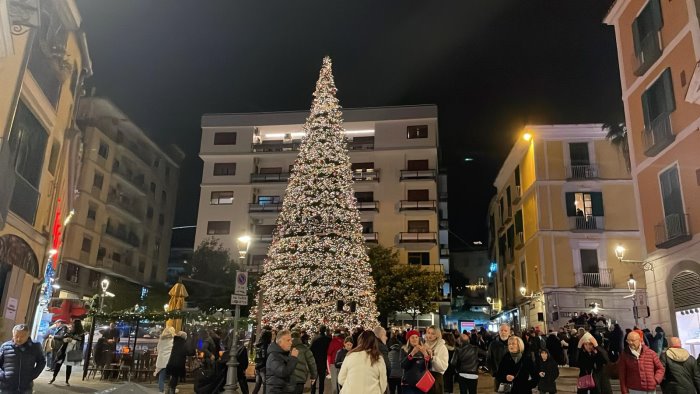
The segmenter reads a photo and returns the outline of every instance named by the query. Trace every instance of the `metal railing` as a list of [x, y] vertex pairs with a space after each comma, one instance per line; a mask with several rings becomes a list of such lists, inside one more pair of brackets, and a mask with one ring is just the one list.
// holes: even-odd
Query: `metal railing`
[[433, 243], [437, 243], [437, 234], [434, 232], [401, 232], [399, 235], [399, 242], [406, 243], [414, 242], [418, 242], [422, 243], [424, 242]]
[[522, 193], [522, 189], [520, 185], [516, 185], [514, 189], [515, 192], [512, 203], [514, 205], [518, 203], [521, 199]]
[[435, 200], [420, 200], [416, 201], [410, 200], [401, 200], [400, 202], [399, 211], [412, 210], [436, 210], [437, 204]]
[[449, 252], [449, 248], [446, 247], [445, 248], [443, 244], [440, 249], [440, 257], [448, 257], [450, 253]]
[[251, 173], [251, 183], [256, 183], [277, 182], [288, 182], [290, 175], [288, 171], [283, 173]]
[[427, 265], [418, 265], [422, 270], [434, 273], [444, 273], [444, 268], [442, 264], [429, 264]]
[[567, 179], [593, 179], [598, 178], [598, 166], [594, 164], [588, 164], [584, 165], [572, 165], [567, 167]]
[[301, 143], [298, 139], [290, 142], [276, 141], [271, 141], [269, 142], [265, 141], [258, 143], [251, 144], [251, 148], [252, 152], [274, 152], [295, 151], [299, 150]]
[[372, 181], [379, 182], [379, 169], [357, 169], [352, 171], [352, 175], [353, 181]]
[[253, 234], [252, 239], [254, 241], [267, 243], [272, 241], [273, 235], [273, 234], [269, 233], [271, 234]]
[[136, 175], [130, 171], [127, 170], [121, 167], [112, 167], [112, 173], [122, 178], [139, 191], [145, 194], [146, 189], [145, 182], [143, 174]]
[[654, 156], [674, 141], [675, 137], [672, 131], [669, 113], [662, 113], [655, 119], [651, 123], [648, 128], [643, 130], [642, 135], [644, 150], [644, 154], [649, 157]]
[[613, 273], [613, 269], [599, 269], [599, 272], [590, 273], [578, 272], [575, 273], [576, 287], [584, 287], [607, 288], [614, 288]]
[[141, 220], [142, 214], [134, 203], [135, 201], [114, 193], [110, 193], [107, 198], [107, 204], [114, 206], [126, 212], [131, 215], [136, 219]]
[[378, 233], [376, 232], [370, 232], [368, 233], [363, 233], [363, 235], [365, 242], [372, 243], [377, 243], [378, 241]]
[[379, 206], [379, 202], [377, 201], [361, 201], [363, 202], [358, 201], [357, 203], [357, 207], [359, 211], [378, 211]]
[[410, 180], [431, 179], [436, 179], [436, 170], [432, 169], [427, 170], [401, 170], [400, 180]]
[[635, 76], [642, 76], [661, 55], [661, 49], [658, 31], [652, 31], [647, 34], [640, 42], [639, 52], [635, 53], [636, 64], [636, 68], [634, 72]]
[[570, 226], [571, 230], [576, 231], [602, 231], [604, 228], [604, 216], [599, 216], [586, 215], [584, 216], [580, 216], [570, 217]]
[[352, 140], [349, 140], [347, 144], [347, 149], [350, 150], [373, 150], [374, 148], [374, 141], [360, 141], [356, 142]]
[[140, 247], [140, 240], [138, 236], [134, 232], [123, 229], [116, 228], [109, 225], [104, 225], [104, 233], [122, 241], [132, 246], [136, 247]]
[[655, 245], [659, 248], [668, 248], [687, 241], [692, 238], [689, 227], [689, 214], [682, 213], [684, 214], [671, 214], [666, 216], [663, 221], [662, 221], [655, 226]]
[[280, 212], [282, 208], [283, 203], [267, 203], [263, 204], [257, 203], [249, 203], [249, 212]]

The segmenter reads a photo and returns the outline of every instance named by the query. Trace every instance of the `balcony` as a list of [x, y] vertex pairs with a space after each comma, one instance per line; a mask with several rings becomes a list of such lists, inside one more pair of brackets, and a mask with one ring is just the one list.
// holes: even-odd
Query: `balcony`
[[106, 225], [104, 227], [104, 233], [130, 246], [136, 247], [138, 248], [140, 244], [140, 240], [138, 236], [133, 232], [125, 229], [115, 228], [114, 226]]
[[399, 243], [430, 243], [437, 244], [437, 234], [434, 232], [400, 232], [399, 235]]
[[112, 167], [112, 174], [119, 178], [123, 180], [127, 186], [131, 187], [135, 192], [142, 196], [146, 196], [146, 188], [143, 174], [135, 175], [132, 171], [125, 169], [121, 167]]
[[269, 243], [272, 241], [273, 235], [273, 234], [269, 233], [271, 234], [253, 234], [251, 238], [252, 241], [255, 242], [265, 243]]
[[151, 154], [147, 150], [142, 147], [143, 145], [137, 142], [130, 139], [125, 139], [121, 137], [121, 132], [118, 132], [117, 143], [118, 141], [118, 147], [131, 153], [135, 157], [141, 161], [149, 168], [153, 165], [153, 160]]
[[435, 200], [421, 200], [417, 201], [405, 200], [400, 201], [399, 211], [436, 211], [437, 205]]
[[449, 257], [449, 248], [445, 245], [441, 245], [440, 248], [440, 257]]
[[523, 232], [518, 232], [517, 234], [516, 232], [515, 246], [514, 246], [516, 250], [518, 250], [522, 249], [525, 245], [524, 240], [524, 236]]
[[644, 149], [644, 154], [648, 157], [652, 157], [656, 155], [661, 151], [668, 146], [675, 140], [675, 136], [672, 131], [670, 120], [670, 114], [664, 112], [651, 122], [651, 125], [642, 132], [642, 137]]
[[429, 264], [427, 265], [419, 265], [417, 266], [421, 268], [421, 270], [433, 273], [437, 273], [444, 274], [444, 268], [442, 264]]
[[251, 183], [279, 183], [288, 182], [291, 173], [286, 172], [284, 173], [251, 173]]
[[378, 243], [378, 233], [376, 232], [370, 232], [368, 233], [363, 233], [363, 236], [366, 243]]
[[360, 141], [349, 140], [347, 144], [347, 149], [351, 151], [364, 150], [373, 150], [374, 148], [374, 143], [373, 138], [370, 140], [358, 140]]
[[576, 232], [600, 232], [604, 230], [604, 216], [596, 216], [586, 215], [584, 216], [577, 216], [569, 218], [570, 222], [570, 227], [571, 231]]
[[107, 202], [108, 208], [111, 207], [115, 208], [119, 211], [125, 215], [130, 217], [134, 221], [141, 222], [142, 212], [139, 211], [138, 207], [134, 205], [135, 201], [124, 196], [120, 194], [115, 193], [111, 193], [108, 195]]
[[283, 203], [267, 203], [263, 204], [257, 203], [249, 203], [249, 213], [277, 213], [281, 211]]
[[636, 64], [636, 68], [634, 72], [634, 76], [642, 76], [653, 64], [661, 55], [661, 49], [658, 31], [652, 31], [643, 38], [641, 38], [639, 52], [635, 53]]
[[689, 228], [689, 214], [670, 214], [665, 217], [665, 219], [655, 226], [655, 244], [658, 249], [667, 249], [688, 241], [693, 238]]
[[377, 201], [358, 201], [357, 203], [357, 207], [359, 211], [373, 211], [378, 212], [379, 210], [379, 202]]
[[567, 179], [571, 180], [594, 179], [598, 178], [598, 166], [594, 164], [586, 164], [584, 165], [574, 165], [566, 167]]
[[415, 180], [436, 180], [436, 170], [432, 169], [427, 169], [425, 170], [401, 170], [400, 181]]
[[576, 282], [575, 286], [579, 288], [583, 287], [596, 288], [614, 288], [613, 274], [612, 269], [599, 269], [599, 272], [590, 273], [578, 272], [575, 273], [575, 278]]
[[512, 205], [517, 205], [521, 200], [522, 193], [522, 189], [520, 185], [516, 185], [514, 190], [514, 194], [513, 198]]
[[260, 143], [255, 143], [251, 145], [252, 152], [260, 153], [269, 152], [289, 152], [298, 151], [301, 144], [301, 140], [296, 140], [288, 142], [277, 140], [272, 141], [263, 141]]
[[358, 182], [379, 182], [379, 169], [357, 169], [352, 172], [353, 181]]

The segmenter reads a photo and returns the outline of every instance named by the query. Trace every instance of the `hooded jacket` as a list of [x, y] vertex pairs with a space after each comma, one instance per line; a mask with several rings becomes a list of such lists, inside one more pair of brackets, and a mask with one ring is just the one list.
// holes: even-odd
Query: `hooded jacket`
[[632, 354], [628, 346], [622, 351], [618, 364], [620, 387], [622, 394], [628, 394], [630, 389], [644, 391], [652, 391], [656, 389], [657, 384], [660, 384], [663, 379], [665, 370], [656, 353], [645, 345], [641, 343], [639, 358]]
[[555, 393], [557, 392], [556, 384], [556, 380], [559, 375], [559, 369], [556, 361], [550, 355], [546, 361], [542, 361], [541, 357], [539, 354], [537, 357], [537, 370], [538, 374], [543, 372], [544, 376], [540, 378], [539, 382], [537, 386], [540, 392]]
[[388, 378], [399, 379], [402, 377], [403, 373], [401, 366], [401, 345], [398, 343], [393, 343], [389, 348], [388, 358], [389, 362], [389, 373]]
[[292, 357], [288, 351], [284, 351], [276, 342], [272, 342], [268, 347], [268, 355], [266, 365], [266, 376], [265, 374], [267, 388], [266, 393], [269, 394], [290, 393], [294, 392], [295, 384], [292, 380], [292, 376], [296, 368], [298, 361], [297, 357]]
[[294, 384], [304, 384], [309, 378], [316, 379], [318, 375], [314, 357], [313, 354], [307, 345], [303, 344], [300, 338], [293, 338], [292, 343], [293, 348], [296, 348], [299, 352], [297, 357], [298, 361], [292, 376], [292, 380]]
[[9, 391], [19, 391], [23, 392], [29, 390], [33, 387], [33, 380], [37, 378], [41, 373], [46, 365], [46, 361], [39, 344], [32, 342], [30, 338], [24, 344], [19, 346], [15, 345], [13, 341], [8, 341], [0, 346], [0, 392]]
[[661, 353], [660, 360], [665, 369], [665, 374], [661, 386], [664, 394], [668, 394], [681, 393], [688, 394], [700, 392], [700, 370], [697, 365], [696, 360], [691, 356], [687, 350], [680, 348], [670, 348]]
[[168, 327], [162, 332], [157, 344], [157, 355], [155, 368], [154, 372], [154, 376], [157, 376], [158, 373], [167, 366], [173, 346], [173, 339], [175, 334], [175, 330], [171, 327]]

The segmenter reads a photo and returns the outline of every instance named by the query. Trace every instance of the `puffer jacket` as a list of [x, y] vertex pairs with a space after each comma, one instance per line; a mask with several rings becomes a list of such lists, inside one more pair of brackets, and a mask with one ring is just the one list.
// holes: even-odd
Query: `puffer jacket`
[[700, 370], [697, 365], [696, 360], [691, 356], [687, 350], [680, 348], [670, 348], [661, 353], [660, 360], [665, 369], [664, 380], [660, 383], [664, 394], [672, 394], [681, 393], [688, 394], [700, 392]]
[[651, 391], [655, 390], [657, 385], [661, 383], [663, 379], [665, 370], [656, 353], [645, 345], [641, 344], [640, 353], [639, 358], [635, 357], [627, 346], [622, 353], [618, 363], [618, 367], [620, 387], [622, 394], [628, 394], [630, 389], [642, 391]]
[[450, 363], [454, 368], [456, 373], [460, 374], [461, 373], [477, 375], [479, 366], [479, 356], [485, 354], [485, 351], [484, 351], [470, 343], [466, 343], [463, 345], [455, 349], [454, 355]]
[[300, 338], [294, 338], [292, 342], [293, 348], [296, 348], [299, 352], [297, 357], [298, 361], [292, 376], [292, 383], [297, 384], [305, 383], [309, 378], [316, 379], [318, 375], [315, 360], [313, 354], [307, 345], [303, 344]]
[[297, 357], [292, 357], [288, 351], [284, 351], [276, 342], [272, 342], [268, 347], [268, 354], [266, 366], [266, 383], [267, 387], [266, 392], [268, 394], [293, 393], [296, 387], [292, 380], [292, 376], [296, 368], [298, 361]]
[[29, 340], [20, 346], [16, 346], [12, 341], [8, 341], [0, 346], [0, 391], [18, 391], [22, 392], [32, 389], [34, 380], [40, 375], [46, 365], [46, 360], [39, 344]]
[[398, 342], [390, 346], [388, 355], [389, 365], [389, 373], [388, 378], [399, 379], [403, 376], [403, 370], [401, 367], [401, 346]]

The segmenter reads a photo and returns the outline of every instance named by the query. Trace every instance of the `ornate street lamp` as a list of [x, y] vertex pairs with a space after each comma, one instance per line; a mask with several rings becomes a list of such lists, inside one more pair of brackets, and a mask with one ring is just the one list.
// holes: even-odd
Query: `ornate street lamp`
[[619, 244], [615, 248], [615, 254], [619, 262], [624, 263], [641, 264], [644, 271], [653, 271], [654, 269], [652, 263], [641, 260], [634, 260], [624, 259], [624, 257], [626, 250], [623, 245]]

